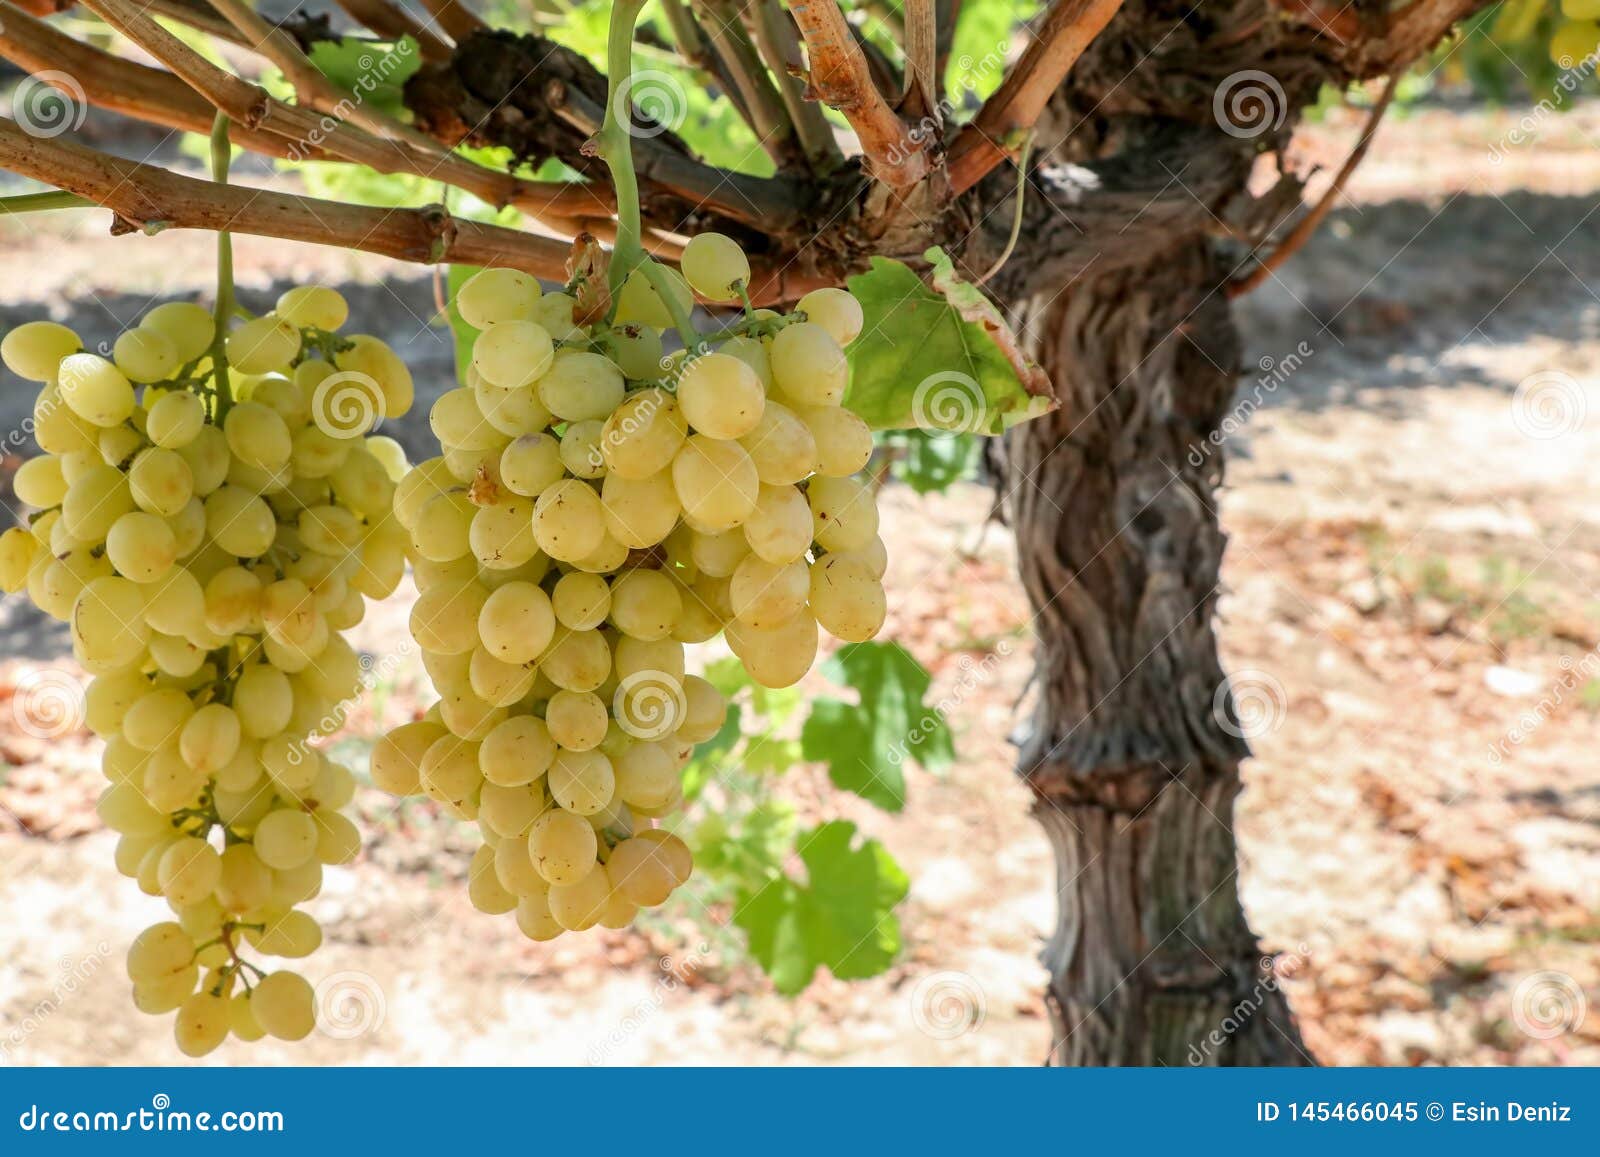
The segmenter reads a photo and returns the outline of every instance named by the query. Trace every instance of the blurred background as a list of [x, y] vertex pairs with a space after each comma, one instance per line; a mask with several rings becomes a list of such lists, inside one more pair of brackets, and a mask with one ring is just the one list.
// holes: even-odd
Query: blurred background
[[[1237, 422], [1220, 436], [1230, 462], [1221, 513], [1230, 537], [1219, 635], [1252, 746], [1239, 813], [1243, 898], [1318, 1061], [1328, 1064], [1600, 1064], [1600, 489], [1600, 100], [1558, 85], [1542, 44], [1503, 47], [1486, 34], [1495, 14], [1405, 82], [1368, 155], [1315, 240], [1240, 307], [1248, 348]], [[1013, 735], [1026, 718], [1032, 645], [1011, 542], [971, 443], [898, 439], [884, 446], [890, 637], [926, 667], [954, 756], [904, 764], [908, 804], [892, 815], [835, 789], [795, 741], [806, 698], [847, 694], [818, 671], [795, 694], [741, 700], [749, 739], [706, 755], [696, 773], [721, 785], [687, 816], [707, 872], [639, 927], [536, 944], [469, 907], [464, 888], [471, 834], [430, 804], [363, 789], [356, 801], [367, 848], [310, 906], [328, 940], [306, 964], [326, 1014], [324, 1027], [301, 1045], [230, 1043], [205, 1063], [1038, 1064], [1050, 1045], [1037, 952], [1055, 921], [1054, 864], [1013, 773]], [[133, 1010], [121, 961], [129, 939], [166, 910], [113, 870], [113, 838], [96, 820], [99, 746], [73, 708], [81, 681], [65, 630], [13, 595], [0, 615], [0, 1064], [173, 1064], [169, 1022]], [[895, 963], [874, 979], [844, 983], [823, 972], [797, 997], [776, 994], [729, 918], [741, 877], [785, 870], [794, 830], [841, 817], [882, 843], [910, 878]], [[110, 238], [103, 213], [54, 213], [0, 221], [0, 330], [43, 316], [72, 325], [93, 349], [161, 300], [210, 297], [213, 241], [198, 232]], [[241, 236], [235, 258], [243, 304], [261, 310], [290, 282], [336, 285], [352, 302], [351, 331], [376, 333], [402, 352], [417, 378], [418, 406], [381, 430], [426, 456], [428, 402], [454, 384], [454, 349], [431, 272], [343, 251]], [[431, 701], [406, 631], [410, 582], [352, 633], [375, 675], [334, 749], [364, 776], [370, 740]], [[97, 147], [199, 170], [193, 143], [69, 103], [63, 111]], [[1296, 142], [1295, 164], [1335, 170], [1363, 127], [1367, 94], [1333, 94]], [[33, 390], [9, 375], [0, 387], [1, 491], [14, 518], [8, 479], [35, 449], [24, 430]], [[315, 192], [320, 177], [241, 158], [241, 181]], [[27, 97], [29, 81], [2, 72], [0, 102]]]

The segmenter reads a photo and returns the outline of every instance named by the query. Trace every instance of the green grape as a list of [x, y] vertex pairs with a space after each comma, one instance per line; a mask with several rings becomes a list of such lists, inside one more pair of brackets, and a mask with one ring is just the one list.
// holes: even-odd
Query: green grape
[[738, 444], [698, 435], [688, 440], [672, 462], [672, 476], [675, 490], [686, 514], [707, 530], [725, 530], [739, 525], [753, 512], [759, 489], [759, 480], [755, 466], [750, 457]]
[[[593, 630], [602, 624], [610, 613], [611, 599], [610, 586], [603, 577], [575, 571], [563, 576], [555, 585], [550, 594], [552, 609], [556, 619], [561, 625], [572, 630]], [[809, 531], [809, 512], [807, 524]]]
[[286, 1041], [296, 1041], [308, 1036], [315, 1025], [314, 992], [302, 976], [288, 971], [278, 971], [269, 974], [259, 981], [249, 995], [249, 1008], [259, 1026], [269, 1035]]
[[726, 720], [728, 708], [727, 700], [715, 686], [699, 676], [690, 675], [683, 678], [682, 685], [685, 701], [683, 716], [674, 737], [683, 742], [697, 744], [708, 741], [720, 732]]
[[541, 673], [559, 688], [576, 691], [593, 691], [603, 685], [611, 670], [611, 651], [605, 639], [599, 631], [571, 631], [557, 626], [552, 642], [539, 658]]
[[610, 620], [623, 634], [642, 640], [664, 639], [669, 633], [682, 611], [682, 599], [674, 582], [659, 571], [636, 569], [618, 576], [611, 584]]
[[[659, 297], [642, 269], [635, 269], [628, 277], [618, 297], [614, 322], [619, 325], [638, 324], [664, 330], [674, 324], [672, 313]], [[670, 287], [669, 291], [677, 307], [687, 312], [693, 305], [693, 291], [680, 272], [670, 267], [658, 266]]]
[[422, 592], [412, 609], [409, 625], [412, 635], [424, 649], [445, 654], [469, 654], [479, 641], [479, 618], [491, 594], [477, 582], [437, 585]]
[[584, 335], [574, 321], [576, 302], [570, 295], [559, 292], [551, 292], [543, 295], [534, 306], [534, 319], [544, 326], [555, 340], [566, 341], [581, 339]]
[[742, 533], [753, 554], [768, 563], [779, 565], [794, 562], [804, 557], [812, 542], [813, 520], [809, 506], [803, 493], [789, 485], [761, 485], [755, 509], [742, 527]]
[[113, 360], [117, 367], [130, 381], [140, 383], [155, 383], [170, 377], [179, 369], [181, 364], [176, 344], [164, 333], [145, 326], [124, 331], [113, 344]]
[[662, 807], [672, 800], [678, 788], [678, 771], [667, 745], [660, 741], [643, 741], [635, 743], [619, 755], [614, 763], [615, 795], [632, 809], [653, 809]]
[[797, 614], [806, 604], [808, 589], [808, 572], [805, 562], [772, 563], [752, 553], [742, 561], [731, 578], [729, 591], [735, 617], [741, 624], [756, 628], [774, 628]]
[[534, 508], [533, 530], [540, 549], [555, 560], [570, 561], [581, 559], [603, 546], [605, 531], [601, 499], [588, 485], [576, 479], [567, 479], [548, 487], [540, 493]]
[[600, 421], [591, 419], [569, 423], [560, 440], [560, 457], [566, 471], [574, 477], [591, 480], [603, 477], [607, 469], [601, 445], [603, 426]]
[[820, 326], [841, 347], [848, 346], [860, 333], [865, 322], [861, 305], [851, 293], [841, 289], [829, 287], [818, 289], [804, 295], [796, 305], [796, 312], [804, 314], [808, 322]]
[[830, 552], [855, 550], [868, 545], [877, 534], [879, 524], [877, 508], [870, 485], [855, 478], [831, 478], [819, 477], [813, 479], [807, 488], [807, 499], [812, 511], [815, 541]]
[[412, 377], [405, 364], [395, 352], [379, 339], [370, 335], [354, 334], [346, 338], [350, 345], [335, 356], [336, 369], [376, 382], [383, 395], [382, 416], [390, 419], [399, 418], [409, 411], [414, 399], [414, 385]]
[[455, 305], [463, 320], [476, 329], [485, 330], [496, 324], [530, 318], [541, 296], [541, 291], [537, 280], [528, 274], [513, 269], [492, 268], [481, 270], [462, 284], [455, 297]]
[[723, 234], [708, 232], [695, 235], [686, 245], [680, 259], [682, 274], [694, 291], [711, 301], [736, 301], [750, 280], [750, 266], [745, 254], [736, 242]]
[[870, 460], [874, 447], [871, 429], [864, 420], [850, 410], [829, 406], [807, 407], [798, 410], [799, 417], [811, 433], [816, 445], [816, 472], [828, 477], [846, 477], [862, 471]]
[[140, 511], [121, 515], [107, 533], [106, 554], [119, 574], [138, 583], [149, 583], [158, 580], [172, 568], [177, 558], [176, 536], [166, 522], [158, 516]]
[[286, 674], [266, 664], [257, 664], [246, 668], [237, 677], [234, 688], [232, 707], [238, 715], [243, 733], [250, 738], [264, 739], [277, 734], [287, 727], [293, 708], [293, 689]]
[[729, 625], [727, 637], [730, 646], [743, 663], [752, 679], [762, 686], [775, 689], [793, 685], [807, 673], [815, 659], [818, 643], [817, 623], [810, 611], [803, 609], [776, 626], [759, 628], [736, 622]]
[[308, 814], [297, 810], [281, 809], [270, 812], [256, 826], [253, 843], [257, 854], [263, 863], [276, 870], [286, 870], [298, 867], [314, 857], [317, 843], [316, 825]]
[[144, 449], [134, 458], [127, 475], [131, 498], [141, 510], [166, 517], [173, 517], [185, 509], [194, 494], [194, 476], [189, 464], [174, 451], [156, 446]]
[[634, 380], [650, 380], [662, 377], [663, 345], [660, 333], [656, 329], [639, 325], [626, 325], [613, 329], [606, 334], [604, 339], [612, 359], [627, 378]]
[[191, 441], [175, 448], [191, 468], [195, 495], [203, 497], [210, 495], [226, 480], [231, 459], [224, 434], [214, 426], [204, 426]]
[[61, 361], [82, 349], [82, 343], [77, 334], [66, 326], [46, 321], [34, 321], [12, 328], [0, 341], [0, 360], [20, 378], [43, 383], [56, 379]]
[[485, 843], [477, 849], [469, 866], [468, 887], [469, 900], [477, 910], [489, 915], [499, 915], [513, 911], [517, 907], [518, 897], [501, 883], [494, 869], [495, 850]]
[[132, 942], [128, 951], [126, 964], [128, 978], [136, 984], [153, 982], [183, 973], [192, 962], [195, 952], [195, 943], [177, 922], [168, 921], [153, 925], [141, 932]]
[[820, 325], [804, 322], [786, 326], [772, 338], [770, 353], [774, 383], [786, 397], [801, 405], [837, 405], [842, 401], [849, 376], [848, 364], [843, 351], [833, 337]]
[[683, 509], [670, 470], [664, 469], [655, 474], [637, 480], [609, 474], [603, 482], [600, 496], [605, 532], [618, 543], [628, 549], [646, 549], [664, 541], [677, 525]]
[[234, 912], [246, 912], [263, 907], [271, 901], [273, 882], [272, 869], [262, 860], [252, 845], [247, 843], [229, 845], [221, 854], [219, 879], [216, 888], [217, 899], [223, 909]]
[[730, 578], [740, 562], [749, 554], [751, 549], [746, 536], [740, 528], [733, 529], [711, 533], [692, 532], [691, 545], [691, 556], [694, 566], [704, 575], [716, 578]]
[[594, 829], [582, 816], [561, 808], [553, 808], [543, 813], [529, 829], [526, 846], [532, 862], [541, 877], [550, 884], [568, 884], [577, 882], [595, 870], [598, 842]]
[[227, 337], [225, 348], [228, 364], [239, 372], [247, 374], [263, 374], [286, 369], [300, 352], [301, 338], [298, 329], [286, 319], [270, 313], [243, 323]]
[[545, 774], [556, 753], [556, 746], [544, 721], [533, 716], [522, 715], [511, 717], [495, 726], [484, 739], [479, 750], [480, 769], [488, 782], [499, 786], [514, 787], [532, 783]]
[[540, 587], [531, 583], [515, 581], [500, 587], [487, 597], [476, 620], [477, 635], [490, 654], [503, 662], [520, 664], [534, 662], [550, 644], [556, 631], [556, 622], [550, 599]]
[[472, 390], [463, 387], [448, 391], [439, 398], [430, 411], [429, 422], [435, 435], [444, 446], [465, 450], [486, 450], [503, 445], [508, 437], [487, 421]]
[[293, 448], [288, 426], [276, 411], [260, 403], [247, 401], [234, 404], [228, 411], [223, 427], [229, 449], [235, 457], [248, 464], [264, 470], [274, 470], [288, 462]]
[[612, 850], [605, 869], [610, 887], [639, 907], [654, 907], [664, 902], [675, 888], [675, 877], [661, 849], [651, 841], [633, 838], [619, 842]]
[[374, 785], [385, 791], [401, 796], [417, 794], [420, 790], [420, 767], [423, 756], [431, 745], [445, 734], [445, 728], [435, 722], [418, 721], [401, 725], [379, 737], [374, 744], [370, 759], [370, 770]]
[[550, 332], [535, 321], [509, 320], [487, 325], [473, 344], [472, 366], [490, 384], [507, 389], [515, 389], [532, 385], [549, 371], [556, 356]]
[[[608, 724], [608, 714], [605, 701], [591, 692], [578, 692], [559, 689], [546, 704], [545, 722], [553, 740], [568, 752], [585, 752], [599, 745], [605, 737]], [[551, 770], [552, 791], [555, 790], [555, 770]], [[562, 766], [561, 757], [557, 757], [556, 764]]]
[[574, 884], [552, 884], [548, 898], [550, 914], [561, 927], [571, 931], [583, 931], [598, 923], [610, 894], [610, 883], [605, 871], [596, 869]]
[[159, 861], [158, 874], [161, 889], [171, 901], [181, 906], [198, 902], [210, 895], [219, 882], [221, 873], [221, 858], [217, 851], [204, 841], [193, 837], [185, 837], [176, 841], [166, 848]]
[[547, 889], [520, 896], [515, 911], [515, 919], [520, 931], [532, 941], [550, 941], [561, 935], [565, 928], [552, 916]]
[[73, 412], [86, 421], [101, 428], [115, 426], [128, 419], [136, 405], [133, 387], [126, 377], [110, 362], [93, 354], [75, 352], [60, 362], [58, 381], [62, 398]]
[[149, 637], [149, 627], [143, 616], [144, 596], [139, 586], [124, 578], [103, 575], [87, 583], [71, 609], [71, 622], [73, 642], [81, 657], [90, 661], [122, 666], [136, 660]]
[[605, 420], [624, 398], [625, 380], [620, 370], [604, 356], [592, 352], [562, 349], [538, 381], [539, 398], [544, 407], [562, 421]]
[[753, 370], [738, 358], [722, 353], [708, 353], [695, 358], [684, 368], [678, 382], [677, 397], [685, 418], [692, 428], [703, 435], [724, 440], [740, 438], [752, 432], [758, 425], [766, 401], [762, 384]]
[[833, 636], [847, 642], [864, 642], [874, 637], [881, 628], [886, 616], [886, 596], [882, 585], [865, 564], [844, 556], [828, 555], [811, 565], [809, 577], [809, 605], [819, 624]]
[[276, 521], [271, 509], [264, 500], [242, 487], [225, 485], [210, 493], [204, 500], [207, 533], [227, 554], [240, 558], [255, 558], [267, 552], [276, 536]]
[[40, 509], [58, 506], [66, 496], [68, 484], [62, 473], [61, 461], [55, 457], [43, 456], [25, 461], [16, 471], [12, 480], [12, 487], [17, 497], [27, 505]]
[[668, 468], [687, 437], [687, 422], [676, 398], [660, 387], [650, 387], [628, 395], [611, 413], [604, 422], [600, 444], [610, 475], [641, 481]]
[[550, 435], [542, 433], [530, 433], [518, 437], [504, 449], [499, 462], [502, 480], [509, 489], [523, 496], [537, 498], [543, 491], [561, 480], [564, 474], [559, 441]]
[[480, 507], [474, 515], [469, 530], [469, 545], [472, 553], [481, 566], [494, 570], [513, 570], [530, 561], [538, 553], [538, 545], [533, 532], [532, 519], [533, 503], [527, 500], [509, 501], [497, 506]]
[[766, 346], [761, 340], [740, 334], [728, 340], [720, 345], [720, 352], [726, 355], [738, 358], [754, 371], [765, 389], [771, 391], [773, 384], [770, 356]]
[[336, 290], [321, 286], [308, 285], [291, 287], [278, 297], [274, 313], [292, 326], [333, 331], [339, 329], [348, 317], [348, 303]]
[[140, 320], [140, 327], [163, 334], [173, 345], [180, 365], [192, 362], [208, 352], [214, 339], [215, 325], [211, 312], [198, 305], [188, 302], [169, 302], [154, 307]]
[[477, 510], [466, 490], [458, 488], [434, 495], [423, 504], [411, 527], [412, 544], [417, 553], [429, 561], [446, 562], [467, 555], [471, 548], [471, 526]]

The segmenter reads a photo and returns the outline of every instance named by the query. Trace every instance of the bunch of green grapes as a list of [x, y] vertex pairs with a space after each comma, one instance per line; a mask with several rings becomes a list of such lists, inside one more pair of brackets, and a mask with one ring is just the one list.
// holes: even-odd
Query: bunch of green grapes
[[874, 448], [868, 426], [841, 405], [849, 377], [844, 349], [863, 325], [861, 307], [846, 291], [812, 293], [788, 316], [747, 308], [741, 321], [663, 357], [663, 331], [692, 307], [694, 293], [718, 303], [741, 299], [750, 266], [731, 238], [707, 233], [690, 241], [678, 272], [654, 268], [676, 298], [669, 307], [639, 270], [624, 285], [608, 323], [575, 324], [573, 299], [512, 270], [486, 270], [462, 286], [455, 305], [478, 331], [464, 385], [441, 396], [430, 415], [443, 454], [417, 465], [395, 490], [395, 515], [407, 530], [419, 597], [409, 623], [440, 699], [422, 719], [390, 732], [372, 753], [373, 781], [397, 794], [425, 793], [458, 817], [476, 820], [483, 838], [469, 872], [471, 901], [487, 914], [513, 913], [522, 933], [538, 941], [597, 925], [619, 928], [687, 881], [693, 860], [681, 839], [652, 823], [682, 806], [681, 773], [697, 745], [720, 731], [728, 706], [715, 686], [687, 671], [685, 647], [723, 636], [757, 683], [772, 688], [793, 685], [813, 666], [821, 628], [844, 641], [869, 640], [884, 623], [884, 556], [872, 486], [860, 476]]
[[0, 535], [0, 586], [70, 624], [74, 656], [93, 677], [83, 705], [88, 726], [105, 741], [100, 817], [119, 837], [115, 865], [149, 895], [164, 897], [174, 917], [140, 933], [126, 959], [136, 1007], [153, 1015], [175, 1011], [176, 1043], [186, 1055], [205, 1055], [226, 1037], [301, 1039], [314, 1027], [313, 989], [296, 971], [263, 971], [246, 954], [303, 958], [322, 941], [318, 923], [298, 906], [319, 893], [324, 865], [348, 863], [359, 852], [360, 834], [342, 809], [354, 795], [353, 775], [308, 742], [335, 730], [363, 672], [357, 654], [340, 634], [363, 619], [365, 598], [384, 598], [403, 578], [407, 537], [390, 514], [396, 481], [407, 469], [402, 450], [392, 439], [364, 436], [380, 416], [400, 414], [411, 405], [412, 380], [398, 357], [374, 337], [336, 335], [348, 309], [336, 291], [307, 285], [286, 291], [273, 312], [218, 335], [210, 312], [190, 302], [163, 303], [117, 339], [109, 359], [86, 351], [71, 329], [49, 322], [28, 322], [4, 336], [0, 356], [19, 377], [43, 383], [33, 410], [34, 434], [43, 453], [17, 470], [15, 493], [33, 511], [28, 524]]

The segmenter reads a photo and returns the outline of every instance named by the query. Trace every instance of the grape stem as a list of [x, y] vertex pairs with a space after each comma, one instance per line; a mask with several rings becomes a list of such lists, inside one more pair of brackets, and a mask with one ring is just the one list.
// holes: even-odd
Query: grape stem
[[608, 277], [613, 303], [617, 300], [628, 277], [643, 260], [641, 212], [637, 176], [634, 168], [631, 141], [630, 89], [634, 30], [646, 0], [618, 0], [611, 10], [607, 47], [608, 85], [607, 102], [596, 150], [610, 172], [616, 197], [616, 234]]
[[647, 259], [642, 266], [645, 276], [671, 317], [686, 350], [693, 353], [700, 344], [700, 338], [694, 327], [690, 313], [681, 306], [673, 291], [674, 287], [667, 277], [664, 268], [656, 262]]
[[7, 215], [87, 207], [98, 207], [94, 201], [59, 189], [42, 192], [14, 195], [0, 198], [0, 210]]
[[[224, 229], [217, 232], [217, 291], [214, 309], [214, 332], [211, 353], [214, 386], [216, 391], [216, 418], [220, 423], [232, 403], [225, 348], [228, 323], [235, 309], [231, 234]], [[214, 119], [210, 137], [210, 155], [213, 179], [219, 184], [228, 184], [232, 145], [229, 135], [229, 118], [219, 110]]]

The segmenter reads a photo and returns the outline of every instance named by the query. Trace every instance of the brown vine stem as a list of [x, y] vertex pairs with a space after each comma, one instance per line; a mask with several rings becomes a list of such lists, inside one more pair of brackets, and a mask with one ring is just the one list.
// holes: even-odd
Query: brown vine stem
[[958, 134], [952, 146], [949, 163], [952, 192], [958, 194], [970, 188], [1015, 151], [1018, 134], [1034, 126], [1050, 98], [1082, 53], [1122, 6], [1123, 0], [1056, 0], [1034, 33], [1036, 37], [1008, 73], [999, 88], [987, 99], [976, 118]]
[[516, 268], [550, 280], [565, 279], [566, 242], [521, 231], [454, 218], [439, 208], [383, 210], [234, 185], [222, 186], [98, 152], [65, 140], [34, 137], [10, 119], [0, 119], [0, 167], [85, 197], [115, 213], [113, 232], [186, 228], [232, 232], [336, 246], [426, 264], [445, 262]]
[[1361, 162], [1396, 91], [1401, 74], [1395, 73], [1389, 77], [1378, 99], [1370, 110], [1361, 135], [1327, 189], [1315, 205], [1302, 216], [1278, 245], [1258, 262], [1250, 272], [1229, 282], [1226, 289], [1226, 297], [1235, 299], [1257, 288], [1310, 239], [1333, 206], [1347, 181]]
[[929, 173], [926, 151], [913, 142], [911, 133], [874, 83], [868, 61], [845, 16], [834, 0], [799, 0], [789, 8], [807, 48], [810, 86], [818, 98], [841, 113], [855, 131], [872, 175], [894, 189], [906, 189], [920, 182]]

